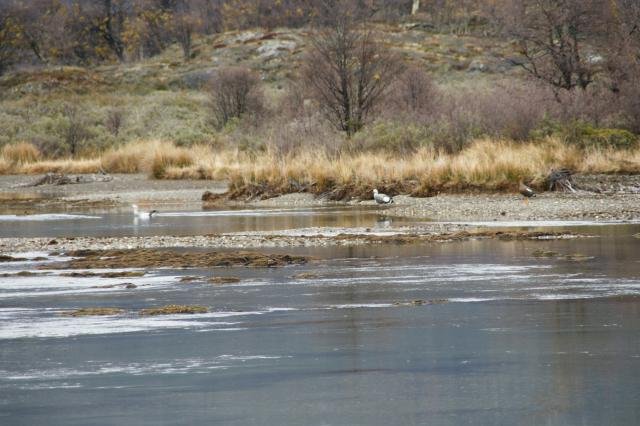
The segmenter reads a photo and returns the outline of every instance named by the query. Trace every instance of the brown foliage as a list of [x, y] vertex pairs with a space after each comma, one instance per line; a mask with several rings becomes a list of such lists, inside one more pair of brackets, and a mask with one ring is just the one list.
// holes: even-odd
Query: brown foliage
[[240, 118], [247, 113], [252, 114], [259, 114], [263, 108], [263, 96], [259, 86], [260, 80], [258, 76], [253, 72], [245, 68], [235, 67], [223, 68], [212, 80], [210, 88], [212, 113], [217, 126], [222, 127], [234, 118]]

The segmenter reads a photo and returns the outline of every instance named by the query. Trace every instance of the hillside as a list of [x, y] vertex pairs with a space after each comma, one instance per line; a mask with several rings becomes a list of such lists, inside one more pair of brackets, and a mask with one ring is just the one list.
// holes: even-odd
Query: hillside
[[[256, 31], [229, 32], [195, 40], [192, 59], [185, 61], [177, 44], [157, 56], [141, 62], [83, 68], [63, 66], [14, 71], [0, 78], [0, 145], [22, 141], [33, 143], [43, 152], [53, 155], [67, 155], [69, 148], [70, 128], [77, 127], [82, 133], [79, 154], [87, 154], [138, 139], [161, 139], [183, 145], [198, 143], [216, 144], [225, 134], [216, 131], [210, 120], [208, 82], [218, 69], [230, 66], [247, 67], [258, 72], [262, 78], [268, 102], [275, 107], [286, 94], [289, 82], [304, 59], [312, 34], [308, 29], [278, 29], [272, 32]], [[498, 39], [433, 33], [417, 25], [376, 25], [376, 30], [386, 45], [412, 63], [430, 72], [435, 80], [447, 86], [471, 82], [475, 85], [485, 80], [520, 73], [507, 60], [514, 54], [508, 42]]]

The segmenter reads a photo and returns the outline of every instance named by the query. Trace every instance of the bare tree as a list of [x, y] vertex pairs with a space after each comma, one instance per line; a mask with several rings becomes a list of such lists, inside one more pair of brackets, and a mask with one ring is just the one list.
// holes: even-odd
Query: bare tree
[[309, 91], [309, 96], [316, 101], [327, 119], [349, 136], [361, 129], [403, 67], [401, 60], [386, 49], [376, 40], [373, 33], [363, 26], [357, 26], [348, 14], [343, 14], [337, 18], [327, 27], [319, 31], [312, 43], [312, 48], [303, 70], [303, 80]]
[[548, 83], [556, 89], [572, 90], [577, 87], [585, 89], [593, 82], [601, 64], [602, 58], [593, 52], [587, 53], [584, 42], [596, 31], [599, 23], [597, 0], [512, 0], [506, 9], [508, 33], [517, 40], [521, 59], [513, 62], [535, 77]]
[[215, 121], [218, 127], [222, 127], [234, 118], [239, 118], [248, 113], [259, 113], [262, 109], [262, 93], [259, 86], [260, 80], [256, 74], [245, 68], [231, 67], [222, 70], [212, 79], [211, 86], [211, 103]]

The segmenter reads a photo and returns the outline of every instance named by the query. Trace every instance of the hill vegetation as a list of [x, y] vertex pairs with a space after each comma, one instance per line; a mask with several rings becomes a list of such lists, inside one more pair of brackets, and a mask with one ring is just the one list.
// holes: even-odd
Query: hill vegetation
[[234, 1], [117, 1], [61, 2], [45, 0], [37, 2], [3, 1], [0, 12], [0, 173], [39, 173], [51, 170], [75, 172], [145, 172], [156, 178], [229, 179], [237, 195], [256, 195], [303, 190], [317, 193], [358, 194], [369, 186], [387, 187], [387, 191], [427, 194], [440, 190], [507, 189], [518, 175], [539, 184], [551, 167], [570, 167], [583, 172], [639, 172], [640, 90], [636, 82], [640, 74], [640, 9], [634, 1], [498, 1], [428, 2], [411, 15], [411, 1], [338, 2]]

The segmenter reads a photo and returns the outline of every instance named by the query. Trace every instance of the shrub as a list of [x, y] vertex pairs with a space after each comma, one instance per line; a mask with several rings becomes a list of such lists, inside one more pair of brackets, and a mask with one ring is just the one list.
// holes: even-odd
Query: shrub
[[87, 127], [87, 123], [85, 118], [76, 105], [68, 104], [64, 107], [63, 112], [67, 122], [64, 137], [69, 154], [73, 156], [79, 153], [82, 146], [91, 136]]
[[429, 136], [426, 128], [412, 123], [408, 124], [395, 122], [380, 121], [374, 125], [356, 134], [351, 142], [350, 147], [360, 151], [385, 151], [402, 155], [413, 153], [421, 147], [429, 144]]
[[104, 125], [109, 132], [114, 136], [118, 136], [119, 133], [124, 123], [124, 114], [122, 110], [114, 108], [108, 111], [105, 120]]
[[393, 86], [391, 92], [391, 100], [399, 110], [399, 112], [407, 112], [415, 114], [428, 114], [433, 112], [436, 103], [439, 102], [439, 93], [428, 74], [423, 70], [415, 65], [407, 69]]
[[35, 162], [41, 157], [40, 151], [32, 144], [25, 142], [21, 142], [13, 144], [5, 145], [2, 150], [2, 156], [6, 162], [16, 164], [21, 164]]
[[567, 143], [576, 145], [582, 148], [602, 148], [625, 149], [631, 149], [637, 147], [638, 143], [638, 136], [626, 130], [611, 128], [597, 128], [587, 123], [581, 122], [577, 122], [563, 127], [560, 133], [561, 138]]
[[229, 67], [221, 70], [211, 81], [211, 105], [215, 122], [218, 128], [222, 128], [233, 118], [240, 118], [247, 113], [254, 114], [259, 114], [263, 108], [263, 94], [259, 87], [260, 79], [256, 74], [245, 68], [233, 67]]

